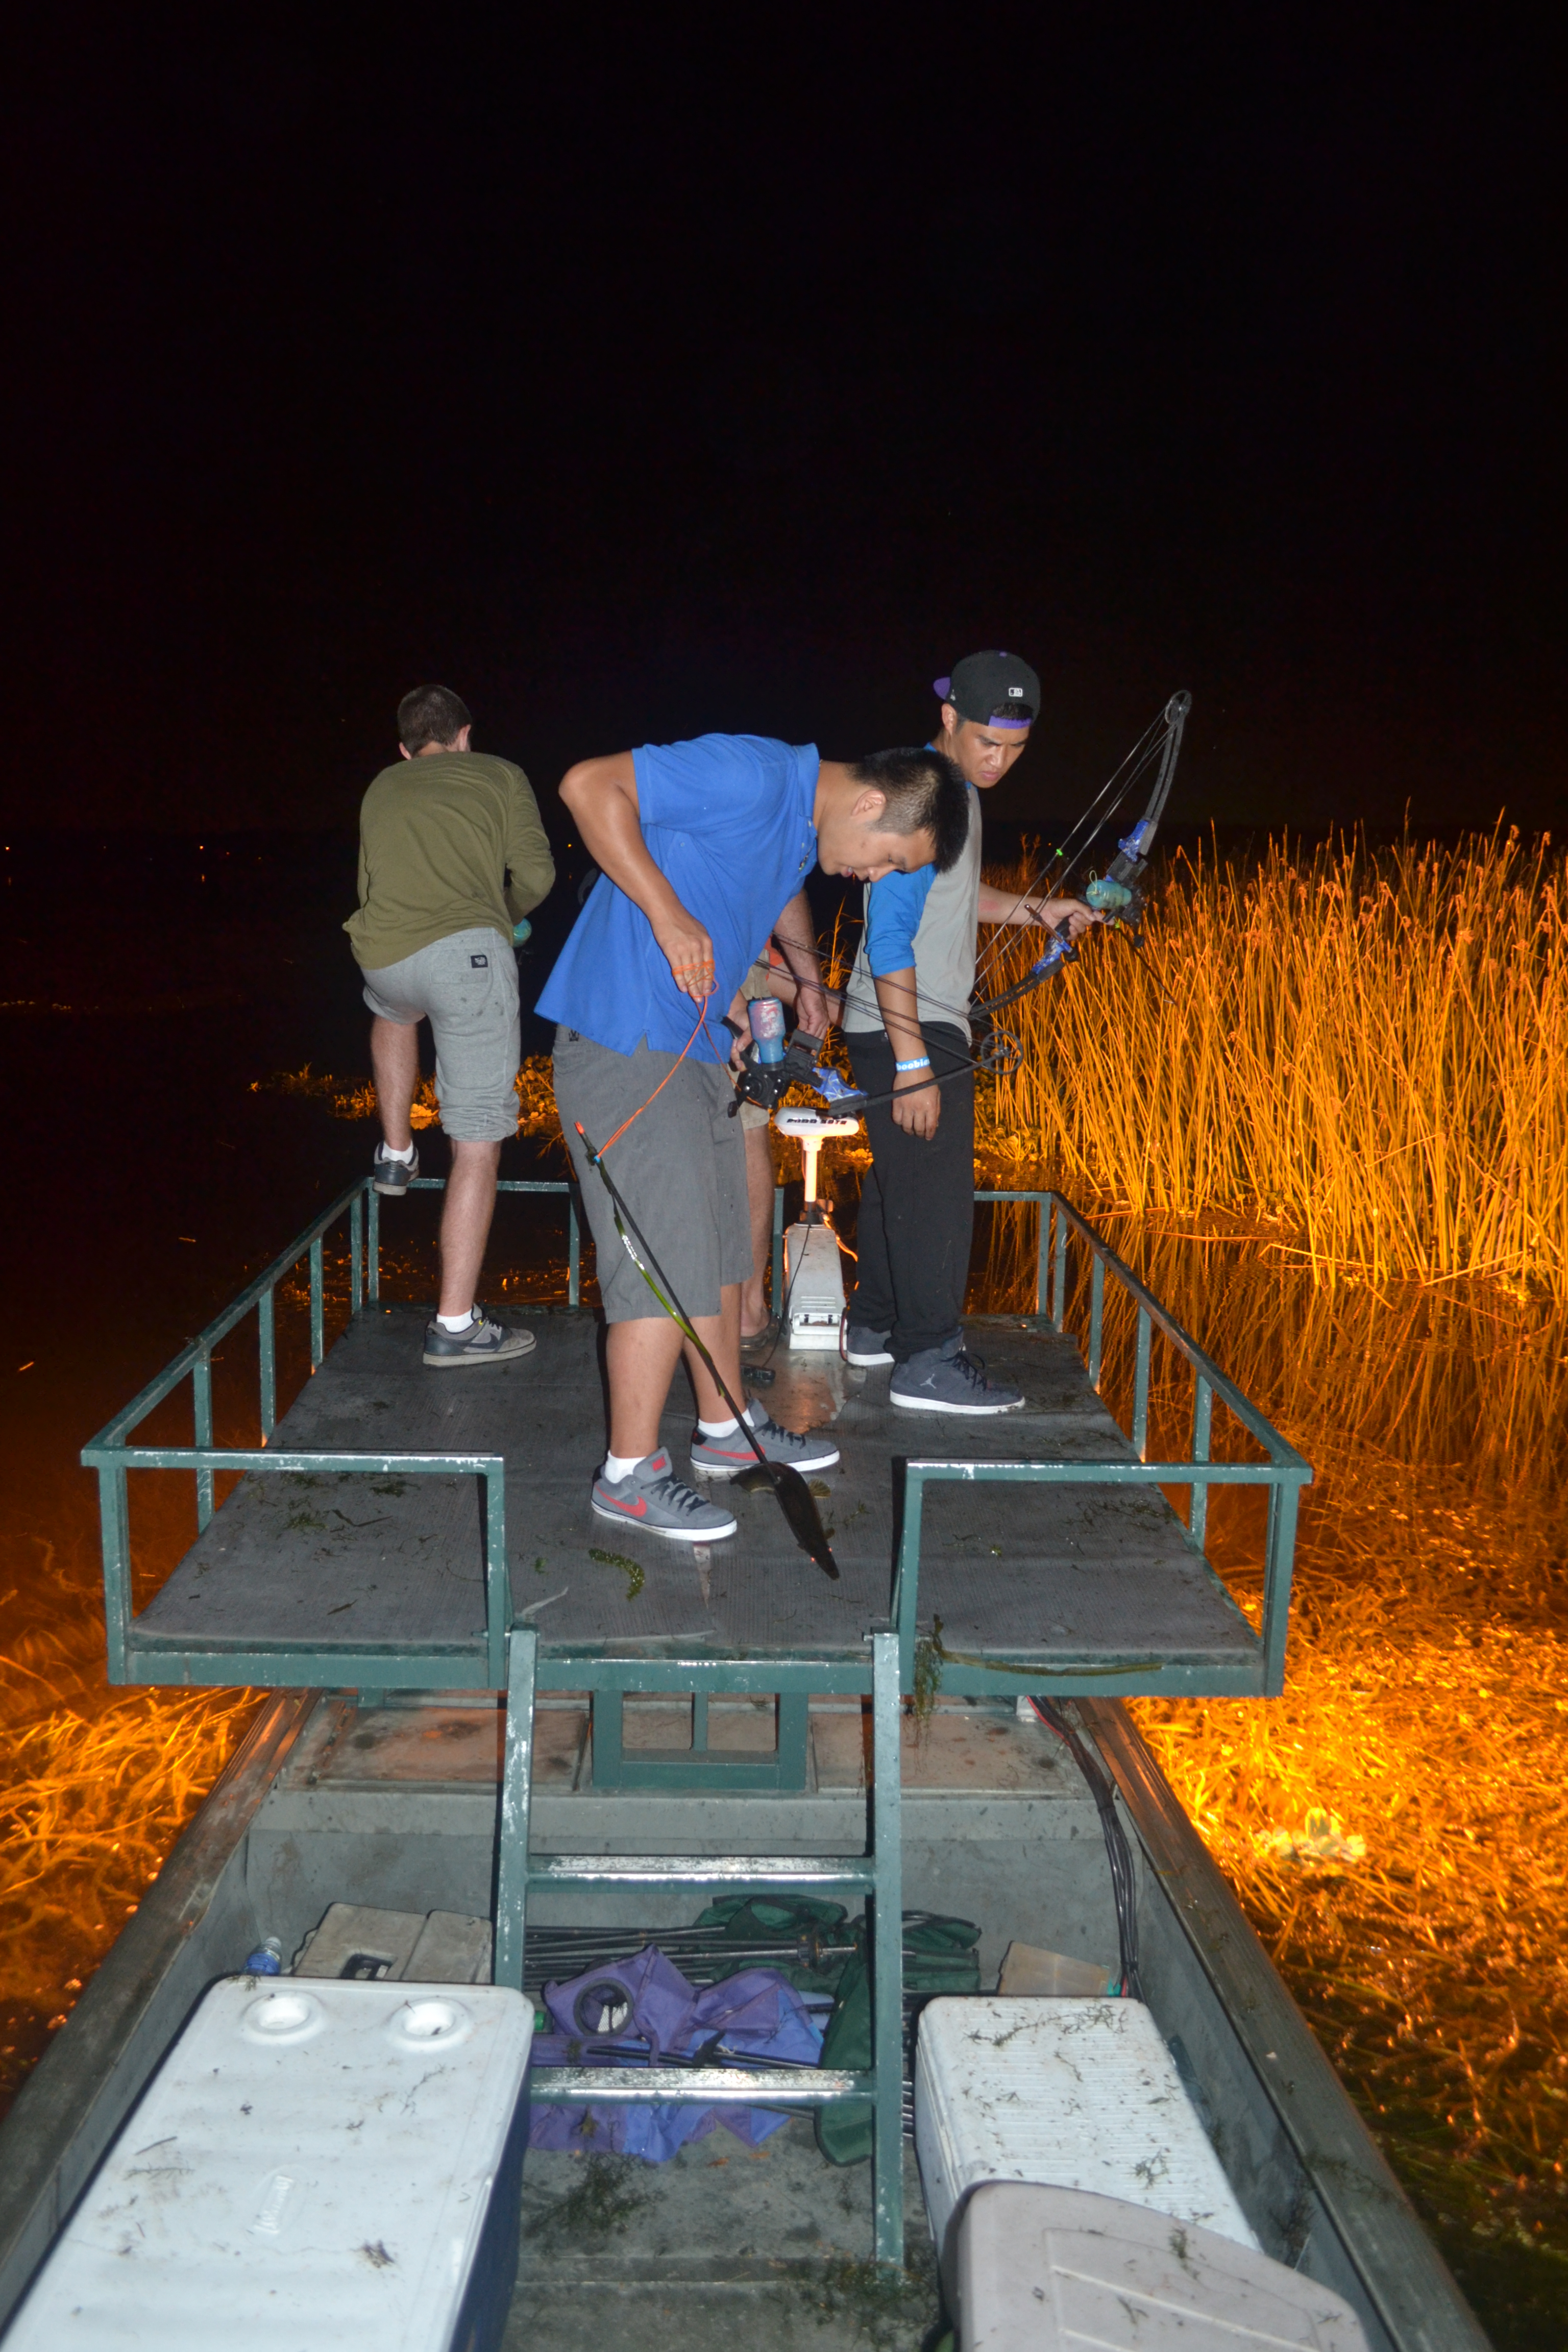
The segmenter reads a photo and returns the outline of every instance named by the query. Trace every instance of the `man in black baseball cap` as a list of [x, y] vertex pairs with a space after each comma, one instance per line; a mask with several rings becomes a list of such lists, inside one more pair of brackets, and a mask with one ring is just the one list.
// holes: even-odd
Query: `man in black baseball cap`
[[941, 726], [931, 743], [955, 763], [970, 786], [967, 846], [948, 873], [928, 866], [868, 885], [863, 937], [845, 1002], [842, 1024], [857, 1082], [876, 1098], [865, 1116], [874, 1164], [863, 1181], [859, 1211], [858, 1283], [848, 1308], [846, 1349], [852, 1365], [891, 1364], [890, 1400], [905, 1409], [994, 1415], [1023, 1403], [1021, 1393], [986, 1380], [983, 1364], [964, 1351], [962, 1318], [973, 1228], [973, 1109], [968, 1008], [973, 993], [978, 923], [1069, 928], [1076, 938], [1097, 918], [1076, 898], [1019, 899], [983, 884], [980, 793], [999, 782], [1021, 756], [1041, 706], [1040, 682], [1029, 664], [1005, 650], [971, 654], [933, 685], [941, 701]]

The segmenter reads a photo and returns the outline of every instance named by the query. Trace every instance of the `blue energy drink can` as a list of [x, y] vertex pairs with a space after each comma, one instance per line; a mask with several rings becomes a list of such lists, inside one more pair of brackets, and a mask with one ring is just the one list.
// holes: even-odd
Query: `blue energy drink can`
[[786, 1018], [784, 1006], [781, 1001], [762, 996], [751, 1001], [750, 1008], [751, 1029], [756, 1046], [758, 1063], [765, 1066], [776, 1066], [784, 1059]]

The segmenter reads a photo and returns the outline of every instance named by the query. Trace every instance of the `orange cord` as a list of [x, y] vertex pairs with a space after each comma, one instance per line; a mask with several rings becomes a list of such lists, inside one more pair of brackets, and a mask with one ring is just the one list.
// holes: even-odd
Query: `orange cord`
[[697, 1020], [691, 1034], [670, 1069], [643, 1104], [639, 1105], [600, 1148], [599, 1157], [603, 1157], [643, 1112], [647, 1109], [673, 1076], [689, 1051], [705, 1022], [708, 999], [705, 995], [700, 1003]]

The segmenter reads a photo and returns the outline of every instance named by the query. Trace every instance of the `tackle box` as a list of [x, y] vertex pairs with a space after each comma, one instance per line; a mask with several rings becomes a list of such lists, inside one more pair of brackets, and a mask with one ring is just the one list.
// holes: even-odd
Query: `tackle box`
[[242, 1977], [214, 1985], [192, 2017], [95, 2177], [11, 2326], [7, 2352], [62, 2352], [67, 2346], [201, 2352], [337, 2352], [360, 2344], [382, 2352], [491, 2352], [500, 2343], [516, 2275], [532, 2006], [517, 1991], [488, 1986]]
[[1203, 2344], [1243, 2352], [1367, 2352], [1366, 2336], [1355, 2314], [1333, 2291], [1236, 2241], [1120, 2200], [1076, 2190], [993, 2183], [973, 2189], [958, 2227], [957, 2305], [960, 2352], [1065, 2352], [1089, 2345], [1136, 2347], [1136, 2352], [1195, 2352]]
[[1150, 2209], [1256, 2250], [1257, 2242], [1150, 2012], [1143, 2003], [1117, 1998], [977, 1997], [935, 1998], [919, 2020], [914, 2095], [916, 2150], [932, 2233], [950, 2297], [956, 2292], [958, 2223], [970, 2193], [984, 2181], [1024, 2182], [1092, 2192]]

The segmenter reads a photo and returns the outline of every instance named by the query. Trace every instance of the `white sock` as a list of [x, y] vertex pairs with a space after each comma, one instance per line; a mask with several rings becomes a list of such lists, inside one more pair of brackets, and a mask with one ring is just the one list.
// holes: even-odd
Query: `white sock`
[[408, 1147], [396, 1150], [383, 1140], [381, 1156], [384, 1160], [392, 1160], [405, 1165], [411, 1162], [415, 1155], [416, 1147], [412, 1141]]
[[[733, 1417], [720, 1422], [699, 1421], [699, 1429], [704, 1436], [714, 1438], [726, 1436], [733, 1433], [740, 1424]], [[744, 1412], [744, 1419], [748, 1426], [754, 1429], [757, 1425], [757, 1412], [754, 1402], [749, 1402]]]
[[464, 1315], [455, 1318], [438, 1314], [436, 1318], [441, 1328], [453, 1335], [458, 1335], [468, 1329], [474, 1319], [474, 1310], [471, 1307]]
[[644, 1457], [622, 1457], [607, 1453], [605, 1458], [602, 1475], [607, 1482], [616, 1483], [627, 1477]]

